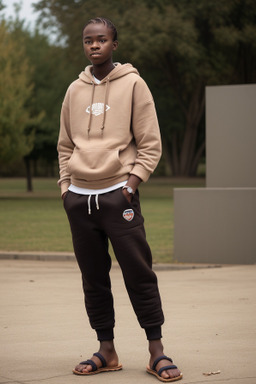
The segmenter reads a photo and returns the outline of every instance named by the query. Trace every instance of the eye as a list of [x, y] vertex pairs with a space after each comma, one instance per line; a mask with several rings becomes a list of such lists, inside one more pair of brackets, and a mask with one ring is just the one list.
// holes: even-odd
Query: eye
[[92, 41], [86, 40], [85, 39], [84, 44], [89, 45], [91, 42]]

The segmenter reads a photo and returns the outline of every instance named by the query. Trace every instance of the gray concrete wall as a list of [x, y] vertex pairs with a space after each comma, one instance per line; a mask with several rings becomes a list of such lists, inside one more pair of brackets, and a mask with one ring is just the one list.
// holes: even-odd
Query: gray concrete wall
[[206, 87], [206, 162], [207, 166], [206, 189], [174, 189], [174, 256], [180, 262], [187, 262], [237, 264], [256, 264], [256, 108], [255, 104], [256, 98], [256, 85], [240, 85], [236, 86], [226, 86]]
[[235, 86], [218, 86], [206, 87], [206, 147], [207, 151], [206, 172], [206, 187], [256, 187], [256, 85], [237, 85]]
[[223, 188], [192, 188], [186, 189], [182, 188], [174, 190], [174, 251], [175, 257], [179, 262], [196, 263], [209, 263], [213, 264], [217, 263], [228, 264], [256, 264], [256, 189], [239, 188], [235, 189]]

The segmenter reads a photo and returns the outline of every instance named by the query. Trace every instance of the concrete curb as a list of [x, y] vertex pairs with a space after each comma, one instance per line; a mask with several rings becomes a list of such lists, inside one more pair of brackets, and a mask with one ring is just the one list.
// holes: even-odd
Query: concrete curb
[[[10, 251], [0, 251], [0, 260], [19, 260], [42, 261], [76, 261], [74, 253], [56, 252], [32, 252], [26, 251], [28, 252]], [[185, 263], [169, 263], [171, 264], [153, 263], [153, 269], [157, 271], [158, 270], [182, 270], [191, 269], [214, 268], [220, 268], [224, 265], [218, 264], [199, 264], [195, 263], [191, 264]], [[117, 262], [113, 260], [113, 267], [119, 267]]]
[[10, 251], [0, 251], [0, 260], [23, 260], [54, 261], [75, 261], [75, 256], [73, 253], [57, 252], [32, 252], [26, 251], [28, 252]]

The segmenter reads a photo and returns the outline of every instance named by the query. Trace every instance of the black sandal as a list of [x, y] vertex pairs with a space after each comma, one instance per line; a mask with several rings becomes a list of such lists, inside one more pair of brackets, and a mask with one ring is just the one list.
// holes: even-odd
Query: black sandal
[[158, 363], [162, 360], [167, 360], [173, 363], [173, 360], [170, 358], [164, 355], [159, 357], [153, 362], [152, 368], [148, 367], [147, 368], [147, 372], [154, 375], [155, 376], [161, 381], [164, 382], [171, 382], [176, 381], [182, 379], [182, 373], [178, 376], [177, 377], [165, 379], [166, 378], [161, 377], [161, 373], [164, 371], [171, 369], [178, 369], [176, 365], [168, 365], [161, 368], [157, 371], [156, 372], [156, 367]]
[[107, 365], [105, 358], [104, 358], [99, 352], [95, 353], [92, 355], [98, 357], [101, 362], [102, 365], [99, 369], [97, 366], [94, 361], [90, 359], [85, 361], [80, 362], [79, 364], [84, 365], [91, 365], [92, 369], [92, 371], [88, 372], [81, 372], [74, 369], [73, 372], [74, 374], [79, 375], [91, 375], [103, 372], [116, 371], [121, 370], [122, 368], [122, 364], [118, 364], [117, 366], [109, 367]]

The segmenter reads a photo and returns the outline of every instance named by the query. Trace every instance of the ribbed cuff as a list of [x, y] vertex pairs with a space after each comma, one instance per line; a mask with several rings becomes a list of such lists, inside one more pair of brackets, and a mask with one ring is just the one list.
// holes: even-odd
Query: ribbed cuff
[[162, 338], [161, 326], [153, 326], [155, 327], [145, 328], [145, 330], [147, 338], [147, 340], [157, 340]]
[[113, 340], [114, 338], [114, 333], [113, 328], [109, 328], [111, 329], [102, 329], [96, 330], [97, 335], [97, 339], [100, 341], [106, 341]]

